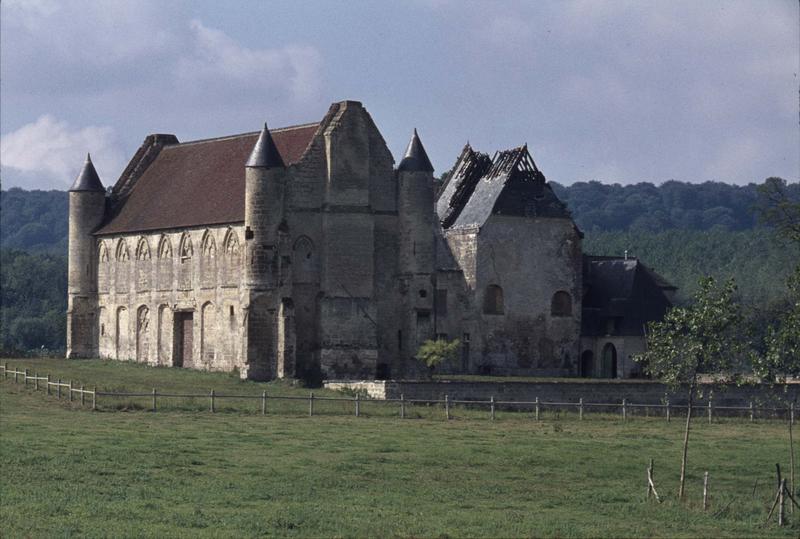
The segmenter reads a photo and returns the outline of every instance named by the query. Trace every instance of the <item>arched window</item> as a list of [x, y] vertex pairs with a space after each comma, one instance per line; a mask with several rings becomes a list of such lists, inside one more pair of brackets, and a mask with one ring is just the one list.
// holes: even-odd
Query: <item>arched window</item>
[[242, 272], [241, 255], [241, 251], [238, 236], [234, 230], [229, 228], [226, 234], [223, 244], [224, 255], [223, 260], [223, 273], [222, 280], [225, 285], [230, 286], [238, 286]]
[[118, 241], [115, 256], [116, 265], [115, 278], [115, 288], [117, 292], [127, 292], [128, 290], [130, 277], [130, 254], [125, 240], [121, 238]]
[[141, 237], [138, 243], [136, 251], [136, 282], [138, 291], [146, 291], [150, 289], [151, 264], [150, 261], [151, 259], [150, 248], [146, 238]]
[[616, 378], [618, 374], [617, 371], [617, 352], [615, 347], [612, 343], [608, 343], [603, 347], [602, 358], [601, 373], [603, 378]]
[[215, 357], [215, 346], [217, 330], [216, 325], [216, 313], [213, 303], [209, 302], [202, 306], [201, 333], [201, 356], [204, 363], [209, 366], [213, 364]]
[[501, 287], [497, 285], [488, 285], [485, 291], [483, 305], [483, 310], [484, 314], [491, 314], [498, 315], [504, 313], [504, 300], [503, 291]]
[[210, 230], [205, 231], [201, 244], [201, 255], [200, 266], [201, 286], [204, 288], [213, 288], [216, 284], [216, 247], [213, 235]]
[[293, 280], [296, 283], [312, 283], [317, 281], [317, 258], [314, 251], [314, 245], [311, 239], [306, 236], [300, 236], [295, 242], [293, 248], [293, 258], [292, 262]]
[[149, 363], [149, 345], [150, 341], [149, 336], [150, 311], [147, 306], [142, 305], [137, 311], [136, 342], [136, 362]]
[[570, 294], [565, 291], [558, 291], [552, 296], [551, 307], [551, 315], [555, 317], [567, 317], [572, 315], [572, 300]]
[[107, 293], [109, 285], [109, 254], [108, 249], [104, 241], [100, 241], [98, 245], [98, 269], [97, 273], [98, 277], [98, 291], [101, 293]]
[[168, 236], [162, 236], [159, 243], [158, 251], [157, 274], [156, 278], [159, 290], [171, 290], [173, 287], [173, 259], [172, 244]]
[[179, 253], [178, 288], [182, 290], [188, 290], [192, 289], [192, 277], [193, 279], [192, 265], [193, 249], [191, 240], [188, 234], [184, 234], [181, 240], [179, 248]]

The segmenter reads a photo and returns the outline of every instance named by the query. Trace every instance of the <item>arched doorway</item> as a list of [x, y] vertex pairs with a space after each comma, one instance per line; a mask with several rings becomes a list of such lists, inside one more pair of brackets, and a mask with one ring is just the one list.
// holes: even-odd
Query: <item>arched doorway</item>
[[604, 347], [602, 357], [602, 377], [607, 378], [617, 378], [617, 354], [615, 346], [611, 343], [607, 343]]
[[581, 354], [580, 373], [581, 377], [589, 378], [593, 376], [593, 362], [594, 364], [593, 352], [590, 350], [586, 350]]

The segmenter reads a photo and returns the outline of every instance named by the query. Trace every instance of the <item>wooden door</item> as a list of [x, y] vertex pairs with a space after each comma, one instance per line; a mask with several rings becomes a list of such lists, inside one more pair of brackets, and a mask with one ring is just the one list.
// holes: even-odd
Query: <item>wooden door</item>
[[174, 317], [175, 325], [175, 335], [174, 366], [183, 367], [193, 367], [193, 312], [177, 312]]

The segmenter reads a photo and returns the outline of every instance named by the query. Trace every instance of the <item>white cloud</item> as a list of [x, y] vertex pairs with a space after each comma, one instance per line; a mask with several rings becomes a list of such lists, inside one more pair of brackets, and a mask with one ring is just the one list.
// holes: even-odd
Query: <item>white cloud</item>
[[[50, 115], [43, 115], [36, 120], [0, 138], [0, 160], [6, 177], [10, 171], [12, 178], [27, 178], [26, 182], [62, 188], [69, 187], [80, 169], [86, 153], [91, 152], [93, 161], [104, 184], [108, 185], [114, 182], [121, 171], [124, 158], [120, 149], [114, 129], [103, 126], [92, 126], [76, 129]], [[17, 180], [11, 184], [21, 183]]]
[[220, 30], [208, 27], [198, 20], [194, 20], [189, 24], [192, 31], [192, 45], [188, 55], [179, 59], [179, 77], [191, 85], [202, 84], [246, 85], [254, 87], [260, 92], [268, 91], [281, 93], [293, 100], [302, 100], [316, 96], [319, 89], [319, 72], [322, 61], [320, 53], [314, 47], [293, 45], [271, 49], [252, 49], [242, 46]]

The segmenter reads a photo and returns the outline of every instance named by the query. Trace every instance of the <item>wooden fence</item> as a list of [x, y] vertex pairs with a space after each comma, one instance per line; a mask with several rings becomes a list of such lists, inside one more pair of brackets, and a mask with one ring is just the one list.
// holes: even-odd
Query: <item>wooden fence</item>
[[[30, 384], [38, 391], [42, 382], [47, 395], [54, 395], [60, 400], [65, 392], [67, 399], [71, 402], [79, 397], [81, 406], [86, 406], [86, 397], [91, 396], [91, 410], [98, 410], [100, 397], [119, 398], [149, 398], [152, 412], [158, 411], [158, 399], [180, 398], [185, 399], [208, 399], [208, 412], [217, 412], [217, 401], [223, 399], [260, 400], [260, 413], [265, 416], [268, 412], [268, 401], [306, 401], [309, 416], [315, 415], [315, 402], [350, 402], [354, 416], [360, 418], [362, 405], [366, 402], [397, 406], [397, 413], [400, 419], [408, 418], [407, 407], [416, 405], [441, 406], [445, 420], [453, 419], [452, 408], [457, 405], [466, 408], [481, 408], [488, 411], [489, 419], [495, 420], [498, 409], [513, 410], [531, 410], [536, 421], [541, 420], [544, 411], [577, 411], [579, 420], [583, 420], [586, 412], [597, 411], [602, 412], [612, 410], [625, 422], [636, 410], [655, 411], [669, 423], [675, 411], [686, 411], [687, 405], [670, 404], [668, 400], [662, 403], [633, 403], [624, 399], [616, 403], [587, 403], [581, 398], [576, 402], [562, 402], [542, 401], [537, 397], [532, 401], [501, 401], [491, 397], [488, 401], [474, 400], [451, 400], [447, 394], [440, 400], [406, 399], [402, 396], [391, 399], [363, 399], [361, 395], [336, 397], [318, 396], [311, 392], [307, 396], [268, 395], [265, 390], [259, 395], [237, 394], [221, 394], [212, 389], [209, 393], [159, 393], [155, 387], [149, 392], [122, 392], [100, 391], [95, 387], [87, 390], [84, 385], [76, 386], [72, 380], [53, 379], [49, 374], [44, 376], [25, 370], [10, 369], [7, 364], [0, 366], [5, 381], [12, 375], [14, 383], [23, 383], [27, 388]], [[706, 406], [693, 405], [692, 410], [707, 416], [708, 423], [712, 423], [715, 411], [742, 412], [753, 422], [759, 413], [768, 412], [774, 415], [786, 415], [794, 425], [795, 419], [795, 407], [793, 402], [787, 407], [775, 407], [755, 406], [752, 400], [748, 406], [713, 406], [709, 400]]]

